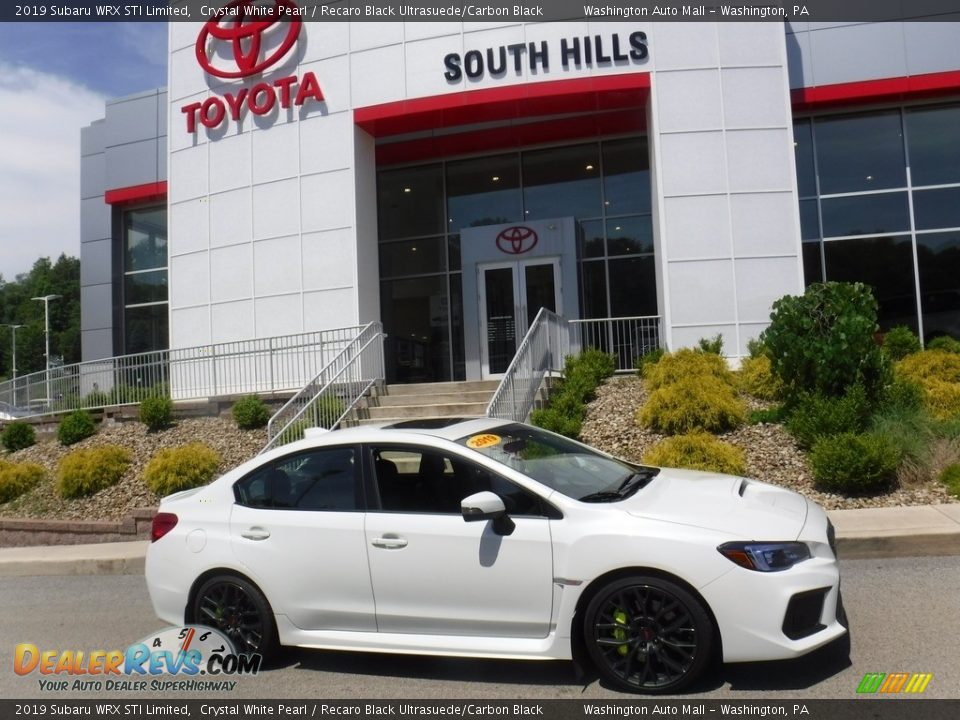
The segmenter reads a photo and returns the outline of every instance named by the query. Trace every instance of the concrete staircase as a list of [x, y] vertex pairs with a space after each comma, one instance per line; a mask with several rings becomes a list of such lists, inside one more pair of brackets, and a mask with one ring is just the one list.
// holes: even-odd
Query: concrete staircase
[[497, 380], [485, 381], [474, 381], [388, 385], [379, 393], [363, 399], [344, 422], [344, 426], [375, 423], [388, 423], [420, 418], [472, 416], [483, 416], [494, 393], [499, 384]]

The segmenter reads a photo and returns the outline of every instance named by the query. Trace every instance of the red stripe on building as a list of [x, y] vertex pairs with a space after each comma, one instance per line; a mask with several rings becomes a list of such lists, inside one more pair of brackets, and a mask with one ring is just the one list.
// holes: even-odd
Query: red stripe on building
[[800, 88], [791, 91], [791, 98], [794, 111], [804, 111], [873, 103], [900, 102], [953, 95], [960, 95], [960, 70], [938, 73]]
[[128, 204], [161, 200], [167, 197], [167, 181], [157, 182], [108, 190], [105, 194], [105, 203], [112, 205]]

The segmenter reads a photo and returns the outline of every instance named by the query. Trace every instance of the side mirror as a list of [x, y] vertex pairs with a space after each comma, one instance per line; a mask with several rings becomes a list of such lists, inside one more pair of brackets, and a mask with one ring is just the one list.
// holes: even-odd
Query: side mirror
[[483, 491], [463, 499], [461, 503], [461, 514], [466, 522], [474, 522], [488, 520], [493, 520], [493, 531], [500, 535], [511, 535], [516, 526], [506, 513], [504, 502], [500, 497], [489, 491]]

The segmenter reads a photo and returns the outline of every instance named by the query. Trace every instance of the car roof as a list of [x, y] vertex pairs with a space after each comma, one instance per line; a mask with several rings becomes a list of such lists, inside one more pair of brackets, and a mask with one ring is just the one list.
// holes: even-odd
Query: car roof
[[345, 442], [379, 442], [388, 441], [393, 434], [408, 436], [413, 435], [422, 435], [454, 441], [469, 435], [488, 431], [494, 428], [504, 426], [512, 421], [495, 418], [478, 417], [474, 418], [460, 417], [451, 418], [426, 418], [369, 424], [348, 428], [343, 428], [317, 434], [307, 431], [307, 439], [315, 441], [322, 438], [323, 444]]

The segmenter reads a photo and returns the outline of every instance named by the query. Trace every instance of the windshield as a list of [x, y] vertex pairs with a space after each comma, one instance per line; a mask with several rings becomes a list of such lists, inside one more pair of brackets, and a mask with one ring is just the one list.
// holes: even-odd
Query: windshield
[[487, 457], [522, 473], [546, 486], [572, 498], [587, 502], [614, 502], [629, 496], [645, 485], [660, 470], [630, 464], [610, 458], [580, 444], [537, 428], [518, 424], [510, 424], [460, 438], [458, 443]]

